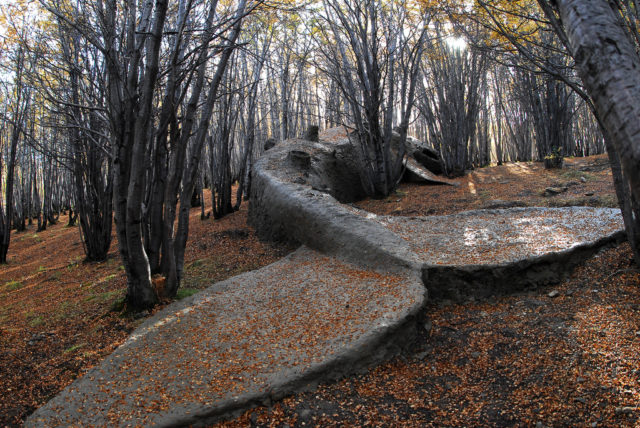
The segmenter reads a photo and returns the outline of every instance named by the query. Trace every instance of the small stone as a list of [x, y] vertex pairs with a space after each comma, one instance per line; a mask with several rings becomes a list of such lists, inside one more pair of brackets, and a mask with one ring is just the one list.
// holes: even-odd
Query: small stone
[[550, 292], [546, 295], [550, 298], [554, 298], [558, 296], [559, 296], [560, 293], [556, 290], [554, 290]]
[[139, 312], [138, 312], [133, 315], [133, 318], [137, 320], [148, 316], [151, 313], [147, 310]]
[[424, 328], [427, 333], [430, 333], [433, 327], [433, 323], [429, 320], [427, 320], [424, 325]]
[[489, 315], [490, 314], [485, 311], [482, 311], [478, 314], [482, 317], [488, 317]]
[[587, 192], [583, 195], [588, 196], [593, 196], [594, 194], [594, 192]]
[[597, 422], [592, 422], [591, 425], [592, 428], [596, 428], [597, 426]]
[[637, 337], [640, 337], [640, 331], [636, 331], [635, 334]]
[[574, 401], [579, 402], [583, 404], [586, 404], [586, 399], [585, 399], [581, 397], [578, 397], [574, 399]]
[[582, 177], [581, 175], [580, 180], [582, 183], [586, 183], [587, 181], [587, 180], [583, 175]]
[[559, 194], [564, 192], [568, 189], [565, 187], [547, 187], [544, 191], [544, 196], [551, 196]]
[[429, 351], [424, 351], [415, 355], [416, 360], [422, 360], [426, 358], [429, 354]]
[[586, 381], [586, 379], [581, 377], [579, 377], [575, 380], [579, 383], [582, 383]]
[[542, 422], [538, 421], [536, 424], [536, 428], [543, 428], [544, 426]]
[[572, 296], [574, 293], [574, 291], [572, 290], [567, 290], [565, 293], [566, 296]]
[[309, 418], [311, 415], [311, 410], [307, 409], [303, 409], [298, 412], [298, 414], [299, 418], [303, 420], [309, 419]]
[[635, 407], [625, 406], [623, 407], [616, 407], [615, 409], [615, 413], [618, 414], [630, 414], [637, 410], [637, 408]]
[[475, 358], [479, 358], [482, 354], [479, 352], [473, 352], [472, 354], [471, 352], [471, 357], [475, 359]]

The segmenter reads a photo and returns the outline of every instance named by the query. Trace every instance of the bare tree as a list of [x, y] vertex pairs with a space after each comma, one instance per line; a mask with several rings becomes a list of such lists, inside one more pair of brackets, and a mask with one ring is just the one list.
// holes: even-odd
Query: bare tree
[[[363, 189], [370, 195], [379, 197], [388, 195], [398, 184], [404, 156], [404, 144], [415, 97], [415, 92], [420, 60], [422, 56], [427, 27], [426, 22], [420, 22], [408, 38], [408, 12], [403, 3], [392, 3], [384, 7], [381, 1], [373, 0], [353, 3], [325, 0], [323, 21], [330, 30], [323, 33], [324, 38], [317, 43], [322, 56], [321, 67], [339, 88], [349, 108], [349, 120], [355, 127], [355, 137], [360, 148]], [[400, 129], [400, 138], [396, 146], [392, 148], [394, 124]], [[404, 70], [397, 70], [399, 63], [405, 64]]]
[[[634, 250], [636, 263], [640, 265], [640, 253], [638, 249], [639, 228], [637, 222], [640, 197], [640, 155], [638, 140], [640, 133], [640, 61], [634, 43], [614, 10], [615, 6], [604, 0], [583, 1], [579, 0], [561, 0], [554, 3], [558, 16], [550, 13], [549, 18], [554, 21], [557, 30], [561, 36], [566, 35], [572, 55], [587, 92], [592, 100], [601, 124], [606, 132], [605, 139], [610, 138], [610, 155], [618, 156], [622, 166], [621, 183], [623, 190], [618, 191], [629, 239]], [[546, 2], [541, 2], [548, 12], [553, 5]], [[629, 196], [625, 198], [627, 191]]]
[[6, 168], [6, 176], [3, 190], [5, 198], [4, 205], [0, 202], [0, 263], [6, 263], [14, 214], [14, 191], [16, 160], [18, 149], [18, 144], [24, 132], [25, 122], [30, 106], [32, 94], [30, 88], [24, 84], [23, 75], [26, 65], [25, 53], [22, 46], [18, 46], [13, 59], [13, 71], [14, 75], [12, 89], [8, 95], [11, 99], [11, 111], [2, 119], [3, 125], [11, 129], [8, 135], [8, 153]]
[[471, 158], [472, 146], [476, 144], [476, 139], [482, 101], [481, 86], [486, 77], [486, 56], [475, 49], [455, 47], [450, 44], [441, 31], [437, 28], [437, 38], [430, 46], [430, 53], [426, 55], [422, 70], [428, 84], [421, 88], [422, 95], [419, 99], [418, 109], [427, 122], [429, 141], [440, 152], [446, 172], [449, 176], [459, 176], [464, 174], [465, 170], [473, 167]]

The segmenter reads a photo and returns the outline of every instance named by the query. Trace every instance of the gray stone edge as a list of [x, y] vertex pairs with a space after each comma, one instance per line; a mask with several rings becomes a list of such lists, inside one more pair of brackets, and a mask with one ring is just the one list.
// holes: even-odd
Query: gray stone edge
[[[262, 239], [291, 241], [303, 244], [320, 252], [339, 257], [356, 264], [377, 267], [386, 266], [390, 269], [398, 268], [419, 271], [422, 263], [406, 242], [393, 232], [387, 230], [371, 220], [355, 215], [344, 207], [330, 195], [313, 189], [307, 186], [284, 182], [277, 177], [275, 173], [267, 168], [267, 162], [274, 158], [271, 154], [260, 159], [254, 166], [249, 213], [249, 221]], [[286, 213], [286, 221], [282, 220], [282, 213]]]
[[[499, 264], [455, 266], [451, 265], [433, 265], [425, 263], [422, 267], [422, 277], [424, 285], [428, 288], [430, 298], [437, 300], [446, 299], [462, 302], [470, 297], [483, 298], [511, 293], [542, 285], [557, 283], [569, 276], [573, 270], [579, 263], [603, 249], [620, 244], [626, 239], [626, 232], [622, 229], [596, 240], [579, 245], [560, 251], [546, 253], [542, 255]], [[514, 281], [514, 276], [519, 276], [518, 281]]]
[[247, 410], [262, 405], [270, 405], [275, 401], [294, 393], [312, 390], [320, 384], [338, 380], [346, 376], [365, 372], [371, 368], [399, 354], [413, 344], [419, 327], [419, 321], [426, 304], [426, 290], [417, 276], [415, 282], [424, 292], [422, 301], [413, 306], [397, 317], [395, 322], [376, 328], [362, 337], [343, 352], [322, 362], [313, 365], [298, 376], [282, 376], [282, 381], [273, 383], [268, 391], [247, 394], [237, 399], [225, 400], [217, 406], [192, 410], [188, 417], [181, 416], [161, 421], [158, 426], [176, 427], [183, 426], [203, 426], [223, 420], [238, 416]]

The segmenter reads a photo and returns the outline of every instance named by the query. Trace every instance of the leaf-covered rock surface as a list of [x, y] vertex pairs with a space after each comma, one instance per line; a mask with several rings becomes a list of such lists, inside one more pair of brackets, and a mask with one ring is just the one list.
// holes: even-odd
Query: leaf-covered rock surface
[[168, 307], [148, 320], [122, 345], [101, 364], [48, 403], [27, 420], [27, 426], [106, 425], [110, 426], [187, 425], [230, 412], [259, 400], [280, 398], [283, 394], [320, 378], [325, 379], [353, 371], [363, 360], [369, 363], [385, 358], [384, 346], [402, 346], [400, 339], [406, 318], [417, 314], [424, 304], [424, 290], [418, 277], [400, 273], [384, 273], [368, 270], [325, 256], [303, 247], [288, 257], [261, 269], [243, 274], [217, 284], [196, 295]]
[[[454, 303], [447, 300], [428, 304], [422, 333], [413, 350], [363, 375], [354, 376], [313, 391], [288, 397], [271, 407], [254, 409], [221, 426], [434, 426], [582, 426], [633, 427], [640, 423], [640, 273], [633, 264], [630, 247], [624, 244], [614, 248], [606, 249], [582, 263], [561, 283], [529, 290], [518, 294]], [[511, 206], [567, 206], [580, 205], [609, 206], [616, 203], [606, 160], [600, 157], [568, 160], [569, 169], [548, 171], [538, 164], [512, 164], [483, 169], [461, 178], [459, 187], [442, 187], [405, 184], [393, 195], [383, 200], [366, 200], [355, 205], [381, 215], [412, 215], [449, 214], [490, 205]], [[578, 179], [581, 184], [569, 186], [562, 199], [543, 197], [544, 188], [568, 177]]]
[[[637, 273], [630, 264], [630, 250], [625, 246], [607, 250], [580, 265], [568, 280], [551, 288], [543, 287], [523, 294], [455, 304], [446, 301], [428, 307], [429, 316], [414, 350], [362, 376], [353, 376], [337, 384], [321, 386], [318, 390], [286, 398], [269, 409], [258, 408], [224, 424], [233, 426], [332, 425], [356, 424], [425, 426], [494, 425], [562, 425], [632, 426], [638, 421], [639, 383], [640, 297]], [[57, 225], [42, 233], [15, 234], [9, 264], [0, 270], [0, 425], [20, 425], [24, 417], [114, 350], [141, 321], [109, 310], [124, 293], [124, 278], [114, 249], [107, 263], [83, 264], [78, 230]], [[576, 167], [559, 172], [547, 172], [535, 164], [513, 165], [482, 169], [460, 179], [460, 187], [403, 185], [398, 193], [385, 200], [363, 202], [357, 204], [379, 214], [410, 215], [447, 214], [492, 205], [576, 205], [610, 206], [615, 203], [609, 175], [601, 159], [587, 158]], [[194, 208], [187, 258], [188, 274], [186, 289], [202, 288], [237, 273], [270, 264], [289, 250], [260, 243], [246, 224], [245, 210], [219, 221], [199, 222]], [[563, 173], [582, 184], [569, 186], [560, 196], [544, 197], [542, 191]]]
[[640, 423], [640, 353], [640, 273], [630, 265], [632, 255], [626, 244], [603, 252], [582, 263], [564, 283], [515, 295], [458, 304], [443, 302], [427, 305], [428, 318], [414, 350], [372, 370], [368, 374], [346, 378], [335, 384], [322, 386], [315, 391], [288, 397], [271, 407], [251, 410], [235, 420], [220, 425], [228, 427], [255, 426], [396, 426], [419, 427], [488, 426], [584, 426], [633, 427]]
[[623, 222], [619, 210], [602, 208], [578, 207], [560, 209], [548, 208], [514, 208], [494, 210], [468, 211], [463, 213], [444, 216], [406, 217], [378, 217], [379, 223], [401, 236], [421, 258], [425, 263], [439, 265], [499, 265], [518, 261], [546, 254], [567, 251], [577, 247], [592, 244], [611, 235], [623, 233]]
[[[119, 309], [126, 287], [126, 278], [118, 255], [115, 237], [107, 261], [99, 263], [85, 263], [78, 227], [66, 227], [66, 217], [61, 217], [59, 223], [37, 233], [35, 225], [29, 226], [26, 232], [13, 233], [8, 265], [0, 266], [0, 426], [21, 426], [25, 417], [115, 350], [149, 314], [124, 314]], [[192, 209], [191, 231], [185, 257], [186, 276], [180, 296], [192, 294], [226, 278], [273, 263], [291, 251], [291, 247], [260, 242], [246, 222], [246, 204], [239, 211], [220, 220], [199, 221], [199, 208]], [[154, 312], [163, 309], [161, 304]]]

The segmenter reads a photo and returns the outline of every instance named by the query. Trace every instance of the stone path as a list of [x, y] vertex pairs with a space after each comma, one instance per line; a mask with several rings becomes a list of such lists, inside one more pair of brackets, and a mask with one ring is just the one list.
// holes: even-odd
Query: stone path
[[[615, 210], [581, 208], [553, 209], [533, 208], [468, 212], [452, 216], [412, 218], [379, 217], [337, 202], [330, 194], [348, 195], [336, 187], [335, 176], [327, 177], [313, 163], [341, 167], [340, 156], [318, 143], [296, 141], [275, 147], [255, 165], [251, 207], [254, 227], [265, 237], [291, 240], [307, 245], [275, 264], [223, 281], [190, 298], [177, 302], [150, 318], [113, 354], [28, 418], [25, 426], [181, 426], [202, 424], [229, 417], [255, 405], [269, 403], [289, 393], [311, 388], [319, 383], [366, 369], [392, 356], [412, 342], [428, 296], [461, 298], [494, 293], [559, 279], [578, 260], [623, 237], [621, 217]], [[289, 150], [308, 152], [311, 165], [289, 163]]]

